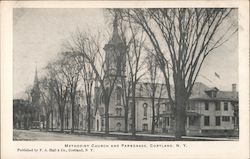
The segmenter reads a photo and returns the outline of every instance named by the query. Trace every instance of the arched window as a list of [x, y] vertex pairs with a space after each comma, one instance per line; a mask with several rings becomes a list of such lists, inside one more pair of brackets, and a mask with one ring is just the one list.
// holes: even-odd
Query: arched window
[[117, 87], [116, 91], [117, 95], [117, 105], [121, 105], [121, 103], [122, 91], [121, 87]]
[[122, 108], [116, 108], [116, 114], [117, 116], [121, 116]]
[[145, 103], [143, 105], [143, 110], [144, 114], [143, 112], [145, 118], [147, 115], [147, 109], [148, 105], [149, 104]]

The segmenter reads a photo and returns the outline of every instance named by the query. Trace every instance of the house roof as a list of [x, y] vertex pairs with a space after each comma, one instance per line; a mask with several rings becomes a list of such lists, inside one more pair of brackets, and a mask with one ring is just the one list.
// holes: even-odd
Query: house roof
[[[200, 83], [195, 83], [194, 87], [193, 88], [192, 93], [190, 97], [191, 100], [225, 100], [234, 101], [238, 101], [238, 92], [228, 91], [220, 91], [218, 88], [214, 87], [211, 88], [202, 83], [198, 82]], [[216, 96], [213, 97], [209, 96], [208, 92], [210, 92], [213, 91], [216, 93]]]
[[[191, 96], [190, 97], [191, 100], [221, 100], [238, 101], [238, 92], [226, 91], [221, 91], [216, 87], [209, 87], [203, 83], [199, 82], [196, 82], [193, 87]], [[146, 98], [150, 97], [150, 94], [152, 89], [150, 88], [152, 87], [150, 83], [138, 83], [136, 97], [146, 97]], [[168, 98], [168, 93], [166, 87], [166, 85], [158, 83], [156, 83], [156, 92], [155, 97], [158, 98]], [[214, 97], [209, 96], [209, 92], [214, 92], [212, 91], [216, 92], [216, 96]], [[172, 98], [174, 98], [174, 89], [172, 86], [171, 91]]]

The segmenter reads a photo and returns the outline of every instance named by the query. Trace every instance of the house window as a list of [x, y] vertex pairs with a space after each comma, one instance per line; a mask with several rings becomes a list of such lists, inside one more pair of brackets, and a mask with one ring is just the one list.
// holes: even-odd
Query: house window
[[159, 115], [160, 104], [158, 102], [156, 105], [156, 111], [155, 109], [156, 115], [156, 116]]
[[207, 102], [205, 102], [205, 110], [209, 110], [209, 103]]
[[147, 117], [147, 107], [148, 107], [147, 103], [144, 103], [143, 106], [143, 111], [144, 117]]
[[210, 125], [210, 121], [208, 120], [210, 120], [209, 117], [210, 116], [204, 116], [204, 126], [209, 126]]
[[215, 102], [215, 109], [216, 111], [220, 111], [220, 102]]
[[120, 87], [117, 87], [117, 91], [116, 89], [117, 93], [117, 105], [121, 105], [121, 98], [122, 94], [121, 96], [122, 92], [122, 91]]
[[159, 127], [163, 126], [162, 125], [162, 118], [160, 118], [159, 121]]
[[215, 118], [215, 122], [216, 126], [220, 126], [221, 124], [221, 117], [220, 116], [216, 116]]
[[169, 126], [170, 124], [170, 122], [169, 117], [164, 117], [163, 120], [163, 122], [165, 126]]
[[191, 105], [191, 110], [195, 110], [195, 105]]
[[132, 124], [129, 124], [129, 131], [133, 130], [132, 129]]
[[222, 121], [227, 122], [231, 121], [230, 120], [230, 117], [228, 116], [223, 116], [222, 119]]
[[189, 116], [189, 124], [190, 126], [194, 126], [195, 124], [196, 119], [197, 121], [197, 117], [193, 116]]
[[224, 102], [224, 111], [228, 111], [228, 102]]
[[143, 124], [143, 131], [148, 131], [148, 124]]
[[169, 126], [169, 117], [166, 117], [166, 125]]

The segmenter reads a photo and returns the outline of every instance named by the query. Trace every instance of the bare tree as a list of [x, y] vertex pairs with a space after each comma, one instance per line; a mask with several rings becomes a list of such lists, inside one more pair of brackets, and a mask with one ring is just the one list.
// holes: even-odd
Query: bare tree
[[[87, 62], [91, 67], [93, 70], [95, 77], [100, 84], [101, 89], [102, 93], [102, 100], [104, 104], [105, 108], [105, 134], [109, 134], [109, 105], [111, 96], [118, 76], [116, 73], [112, 72], [110, 68], [110, 64], [115, 61], [115, 65], [118, 65], [121, 60], [118, 58], [120, 58], [119, 54], [112, 55], [110, 54], [108, 55], [103, 53], [100, 48], [101, 46], [100, 42], [96, 39], [100, 39], [100, 36], [95, 37], [90, 35], [90, 33], [82, 32], [78, 30], [77, 29], [75, 36], [72, 36], [72, 41], [68, 41], [67, 44], [67, 48], [73, 52], [81, 56], [85, 60], [82, 62]], [[117, 49], [113, 51], [117, 52]], [[112, 56], [117, 56], [115, 57]], [[118, 59], [116, 60], [113, 59]]]
[[[208, 8], [210, 9], [202, 8], [176, 8], [172, 9], [129, 9], [127, 18], [133, 19], [133, 21], [141, 26], [148, 36], [158, 58], [157, 58], [164, 76], [168, 91], [168, 97], [174, 111], [176, 120], [175, 133], [176, 138], [181, 138], [182, 135], [185, 135], [185, 131], [186, 115], [185, 108], [192, 91], [192, 89], [204, 61], [208, 55], [227, 41], [237, 30], [237, 26], [233, 23], [230, 20], [232, 13], [236, 13], [233, 9], [227, 8]], [[174, 97], [172, 97], [170, 87], [170, 82], [173, 82], [174, 88]]]
[[66, 124], [66, 128], [68, 131], [69, 127], [70, 113], [70, 105], [66, 104], [66, 110], [65, 114]]
[[[163, 91], [164, 85], [163, 85], [159, 83], [159, 79], [161, 79], [159, 76], [159, 66], [157, 60], [157, 59], [152, 51], [148, 50], [146, 51], [148, 52], [147, 59], [147, 65], [149, 80], [149, 88], [147, 85], [143, 91], [145, 91], [150, 98], [151, 102], [152, 112], [152, 116], [151, 133], [154, 134], [155, 132], [155, 125], [158, 123], [159, 119], [159, 112], [161, 99]], [[157, 105], [156, 107], [156, 103], [157, 101]]]
[[[125, 78], [122, 78], [121, 82], [122, 86], [122, 97], [124, 108], [124, 132], [127, 133], [128, 131], [128, 124], [129, 116], [128, 118], [129, 112], [129, 98], [131, 95], [131, 82]], [[129, 78], [128, 75], [127, 78]]]
[[60, 121], [60, 131], [63, 132], [64, 130], [64, 122], [65, 106], [67, 102], [69, 91], [69, 85], [65, 76], [61, 68], [63, 67], [61, 61], [59, 60], [52, 63], [49, 63], [46, 68], [47, 68], [48, 72], [48, 76], [50, 77], [52, 86], [53, 86], [53, 93], [58, 106]]
[[[45, 77], [41, 79], [39, 83], [40, 83], [40, 88], [42, 100], [43, 107], [45, 111], [46, 128], [46, 132], [47, 131], [49, 130], [50, 116], [52, 114], [54, 102], [52, 86], [52, 84], [49, 78]], [[52, 122], [53, 123], [53, 118], [52, 119], [51, 118]], [[52, 123], [52, 128], [53, 126], [54, 125]]]
[[75, 114], [75, 105], [77, 92], [77, 88], [79, 80], [79, 76], [82, 68], [80, 65], [79, 66], [76, 60], [77, 56], [75, 53], [71, 52], [63, 52], [61, 55], [62, 57], [59, 62], [61, 63], [61, 70], [64, 75], [66, 78], [69, 88], [69, 94], [71, 106], [71, 125], [72, 125], [71, 129], [71, 133], [74, 133], [75, 125], [76, 125], [75, 122], [76, 117]]
[[91, 123], [92, 117], [91, 110], [92, 102], [92, 98], [93, 84], [95, 80], [95, 76], [94, 71], [91, 65], [88, 61], [88, 60], [83, 57], [85, 56], [80, 55], [76, 60], [77, 62], [81, 67], [82, 68], [80, 73], [83, 80], [84, 88], [85, 98], [87, 106], [87, 117], [86, 115], [87, 121], [87, 132], [90, 133], [91, 133]]
[[[114, 9], [116, 10], [112, 10], [116, 13], [114, 15], [119, 17], [122, 21], [120, 24], [120, 27], [122, 32], [122, 36], [125, 46], [126, 62], [128, 66], [128, 70], [127, 75], [129, 80], [127, 85], [131, 87], [128, 90], [129, 95], [131, 94], [132, 105], [131, 109], [132, 125], [132, 136], [136, 136], [136, 87], [139, 81], [145, 74], [145, 72], [143, 72], [143, 67], [145, 63], [145, 61], [142, 53], [144, 50], [144, 46], [146, 38], [142, 30], [133, 24], [130, 18], [125, 18], [129, 15], [123, 17], [122, 13], [126, 14], [128, 14], [128, 12], [123, 12], [119, 9]], [[126, 27], [123, 31], [122, 27], [124, 28], [124, 24]], [[128, 107], [128, 100], [127, 102], [126, 101]], [[126, 22], [125, 24], [123, 23]]]

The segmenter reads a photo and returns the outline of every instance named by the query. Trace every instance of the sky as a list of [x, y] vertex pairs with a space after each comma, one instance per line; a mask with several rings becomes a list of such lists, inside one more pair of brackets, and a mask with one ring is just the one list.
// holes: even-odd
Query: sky
[[[20, 8], [14, 9], [13, 16], [13, 88], [14, 98], [18, 98], [22, 97], [27, 87], [32, 86], [34, 79], [36, 65], [38, 70], [38, 77], [41, 76], [47, 63], [53, 59], [62, 50], [62, 44], [65, 39], [70, 38], [70, 35], [78, 28], [82, 30], [90, 29], [92, 31], [97, 31], [98, 28], [108, 28], [109, 26], [103, 9], [31, 9]], [[234, 35], [229, 41], [210, 55], [206, 59], [196, 82], [202, 82], [212, 87], [215, 86], [222, 90], [231, 90], [231, 86], [234, 82], [238, 84], [238, 44], [237, 35]], [[215, 71], [219, 76], [219, 78], [215, 76]]]

